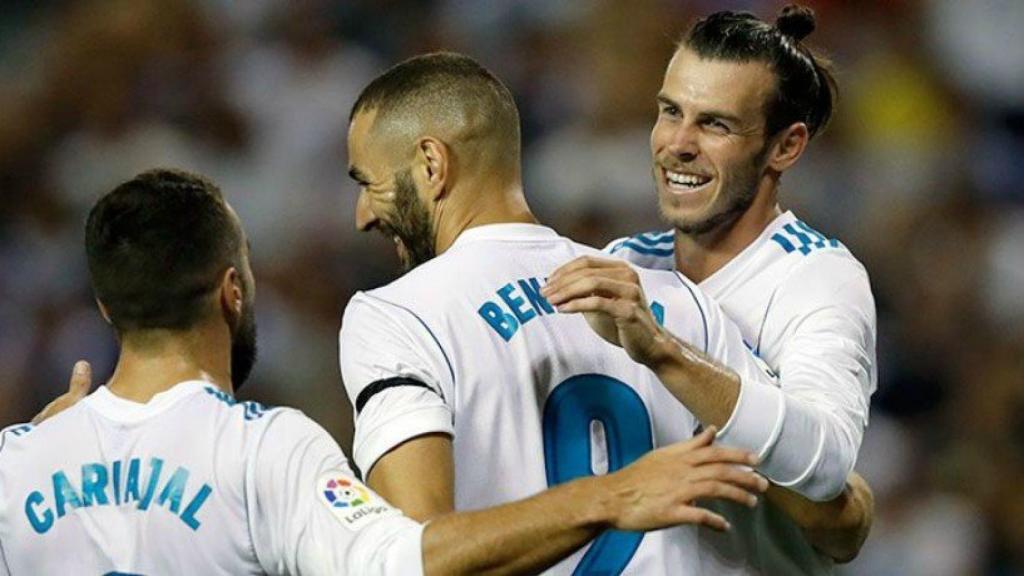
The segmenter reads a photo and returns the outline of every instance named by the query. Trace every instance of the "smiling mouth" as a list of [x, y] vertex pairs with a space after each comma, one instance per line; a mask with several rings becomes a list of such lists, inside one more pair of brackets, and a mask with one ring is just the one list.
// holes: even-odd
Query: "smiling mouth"
[[684, 172], [677, 172], [662, 168], [665, 184], [669, 191], [681, 195], [687, 195], [696, 193], [702, 190], [712, 181], [711, 177], [705, 176], [700, 174]]

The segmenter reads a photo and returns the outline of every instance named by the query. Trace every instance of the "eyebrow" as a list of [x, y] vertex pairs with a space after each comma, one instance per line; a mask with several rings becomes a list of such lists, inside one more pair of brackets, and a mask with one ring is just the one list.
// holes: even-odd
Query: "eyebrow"
[[[716, 110], [707, 110], [699, 112], [698, 117], [720, 119], [738, 125], [742, 125], [742, 122], [740, 118], [732, 114]], [[661, 103], [681, 109], [681, 105], [673, 100], [669, 97], [663, 94], [659, 94], [656, 99]]]

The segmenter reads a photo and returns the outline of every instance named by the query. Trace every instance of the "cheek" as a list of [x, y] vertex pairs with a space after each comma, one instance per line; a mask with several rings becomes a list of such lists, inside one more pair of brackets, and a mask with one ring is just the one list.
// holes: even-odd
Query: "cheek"
[[660, 118], [655, 124], [652, 130], [650, 138], [650, 145], [652, 152], [656, 153], [665, 147], [668, 143], [671, 137], [671, 129]]

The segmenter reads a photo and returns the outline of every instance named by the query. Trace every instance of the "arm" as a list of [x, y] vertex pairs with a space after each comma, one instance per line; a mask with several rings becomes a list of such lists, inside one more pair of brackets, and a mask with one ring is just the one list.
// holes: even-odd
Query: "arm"
[[817, 549], [840, 563], [850, 562], [857, 556], [870, 530], [874, 515], [874, 497], [866, 481], [859, 474], [851, 473], [843, 493], [833, 500], [826, 502], [813, 502], [790, 490], [772, 485], [766, 493], [767, 500], [781, 509], [801, 528], [808, 541]]
[[[809, 321], [806, 315], [801, 323], [808, 327], [802, 337], [790, 337], [792, 355], [802, 360], [786, 366], [780, 389], [747, 349], [738, 330], [711, 301], [706, 300], [700, 311], [706, 312], [708, 331], [708, 355], [678, 338], [655, 322], [636, 271], [625, 262], [585, 257], [570, 262], [553, 273], [543, 293], [562, 312], [583, 312], [590, 324], [603, 338], [624, 348], [634, 360], [650, 367], [669, 391], [703, 423], [722, 427], [720, 441], [756, 452], [762, 459], [758, 469], [776, 484], [793, 489], [813, 501], [827, 501], [841, 493], [854, 462], [866, 415], [866, 402], [856, 381], [851, 387], [843, 375], [852, 369], [857, 376], [860, 358], [849, 360], [834, 351], [858, 350], [835, 333], [843, 327], [831, 317], [829, 309], [814, 313], [822, 317]], [[837, 366], [818, 370], [796, 368], [824, 364]]]
[[454, 510], [454, 467], [451, 438], [443, 434], [429, 434], [409, 440], [381, 457], [373, 467], [367, 477], [369, 486], [415, 521], [425, 522]]
[[[680, 341], [658, 325], [650, 311], [636, 272], [623, 263], [585, 258], [570, 263], [555, 272], [544, 289], [545, 296], [563, 312], [583, 312], [592, 328], [609, 342], [624, 347], [633, 359], [652, 367], [670, 392], [705, 424], [727, 426], [719, 438], [727, 444], [736, 437], [727, 428], [736, 429], [737, 410], [749, 416], [750, 423], [744, 427], [755, 438], [739, 445], [754, 448], [762, 456], [774, 448], [772, 458], [781, 457], [783, 467], [796, 471], [781, 477], [801, 477], [815, 466], [822, 453], [792, 440], [793, 434], [782, 435], [777, 420], [765, 420], [761, 436], [773, 441], [757, 441], [757, 420], [765, 415], [781, 414], [790, 416], [789, 430], [811, 429], [818, 432], [808, 435], [813, 439], [824, 438], [829, 417], [809, 409], [799, 397], [789, 397], [768, 382], [739, 338], [735, 329], [714, 306], [709, 306], [711, 330], [718, 345], [708, 345], [712, 355], [727, 365], [713, 361], [688, 343]], [[854, 473], [836, 497], [822, 497], [819, 489], [815, 502], [793, 490], [774, 485], [769, 493], [769, 499], [802, 528], [810, 543], [838, 561], [847, 561], [856, 555], [869, 530], [873, 515], [873, 500], [867, 484]], [[771, 478], [778, 477], [778, 469], [767, 469], [763, 460], [759, 469]], [[789, 445], [791, 457], [778, 447], [780, 439]], [[801, 451], [816, 460], [800, 459]], [[843, 469], [845, 458], [832, 468]], [[731, 338], [733, 345], [724, 345]], [[729, 366], [741, 367], [738, 372]]]
[[425, 574], [531, 574], [540, 572], [573, 552], [606, 529], [646, 531], [682, 524], [701, 524], [720, 531], [729, 528], [723, 517], [693, 505], [694, 500], [701, 498], [724, 498], [752, 507], [756, 502], [755, 494], [768, 485], [764, 479], [735, 465], [753, 463], [753, 455], [743, 451], [711, 445], [715, 430], [709, 429], [694, 439], [651, 452], [633, 464], [615, 473], [573, 481], [548, 490], [528, 499], [479, 511], [446, 515], [430, 523], [423, 533]]
[[428, 334], [422, 334], [423, 327], [413, 318], [404, 318], [402, 310], [383, 309], [379, 303], [364, 295], [352, 299], [347, 307], [340, 336], [340, 366], [347, 392], [355, 408], [354, 460], [364, 472], [370, 486], [415, 520], [426, 521], [453, 509], [454, 466], [452, 453], [453, 413], [445, 399], [445, 389], [442, 383], [448, 374], [444, 358], [438, 358], [434, 339]]
[[713, 445], [713, 429], [687, 442], [654, 451], [618, 473], [575, 481], [522, 501], [472, 513], [443, 515], [425, 528], [412, 521], [354, 478], [338, 445], [317, 425], [296, 411], [284, 410], [275, 413], [252, 446], [246, 473], [246, 504], [253, 544], [262, 568], [272, 574], [321, 574], [378, 575], [439, 574], [528, 574], [537, 572], [567, 556], [607, 528], [649, 530], [685, 523], [697, 523], [721, 530], [728, 526], [722, 517], [692, 505], [695, 499], [722, 498], [753, 506], [768, 482], [754, 473], [736, 465], [753, 463], [753, 456], [745, 451]]

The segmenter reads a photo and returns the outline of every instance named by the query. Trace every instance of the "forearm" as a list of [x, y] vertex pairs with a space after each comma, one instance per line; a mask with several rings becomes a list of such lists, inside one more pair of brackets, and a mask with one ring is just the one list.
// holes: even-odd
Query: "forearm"
[[712, 360], [692, 346], [665, 332], [658, 342], [658, 353], [648, 365], [653, 370], [667, 390], [706, 426], [713, 425], [721, 429], [729, 420], [735, 409], [739, 397], [741, 381], [739, 375], [729, 368]]
[[436, 575], [485, 574], [496, 575], [537, 573], [552, 565], [593, 539], [609, 526], [613, 508], [609, 492], [602, 484], [604, 477], [593, 477], [570, 482], [521, 501], [479, 511], [451, 514], [441, 517], [427, 525], [423, 535], [424, 572], [428, 576]]
[[807, 402], [788, 393], [765, 374], [747, 350], [734, 347], [715, 351], [714, 357], [722, 362], [715, 362], [686, 343], [674, 339], [660, 343], [658, 352], [648, 364], [671, 393], [704, 424], [720, 426], [718, 440], [725, 444], [749, 450], [763, 458], [757, 469], [775, 483], [794, 490], [814, 501], [829, 501], [841, 492], [855, 457], [857, 443], [845, 422], [831, 406]]
[[766, 493], [767, 500], [776, 506], [801, 528], [808, 541], [817, 549], [840, 563], [849, 562], [857, 556], [867, 536], [873, 521], [873, 496], [866, 482], [857, 473], [852, 473], [843, 492], [836, 498], [826, 502], [813, 502], [791, 490], [772, 485]]

